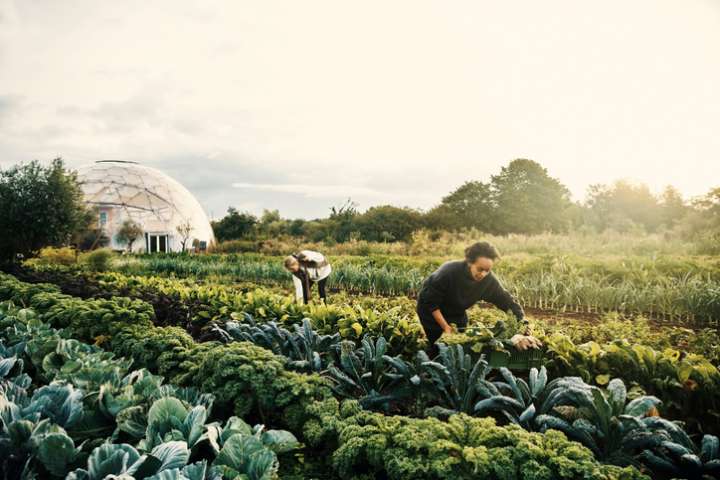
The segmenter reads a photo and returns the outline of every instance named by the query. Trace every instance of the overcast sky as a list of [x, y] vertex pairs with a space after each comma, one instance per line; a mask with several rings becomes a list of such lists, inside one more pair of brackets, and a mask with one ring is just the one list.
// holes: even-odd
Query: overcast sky
[[362, 208], [387, 203], [428, 209], [466, 180], [486, 180], [515, 157], [534, 158], [570, 188], [576, 200], [584, 198], [588, 185], [626, 178], [647, 183], [657, 192], [669, 182], [691, 197], [720, 185], [720, 0], [490, 1], [224, 1], [78, 1], [0, 0], [0, 168], [31, 159], [46, 161], [61, 155], [72, 168], [100, 159], [132, 160], [161, 169], [189, 187], [212, 217], [221, 216], [229, 205], [257, 213], [268, 207], [290, 217], [326, 216], [329, 207], [352, 197]]

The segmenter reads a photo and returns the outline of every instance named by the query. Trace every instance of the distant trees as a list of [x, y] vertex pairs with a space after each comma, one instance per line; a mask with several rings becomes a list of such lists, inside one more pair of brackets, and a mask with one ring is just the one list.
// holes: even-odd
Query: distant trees
[[357, 205], [349, 199], [344, 204], [338, 207], [331, 207], [331, 212], [326, 222], [327, 237], [337, 242], [343, 242], [348, 241], [357, 230], [357, 226], [356, 221], [358, 216]]
[[241, 213], [234, 207], [229, 207], [226, 216], [219, 220], [212, 222], [214, 233], [218, 241], [222, 241], [229, 240], [247, 238], [253, 234], [254, 228], [258, 221], [255, 216], [247, 212]]
[[0, 259], [11, 260], [18, 254], [27, 256], [45, 246], [62, 246], [71, 243], [72, 239], [91, 226], [94, 221], [94, 213], [85, 206], [82, 192], [78, 184], [75, 172], [66, 170], [62, 159], [56, 157], [49, 166], [44, 167], [37, 161], [18, 165], [0, 172]]
[[429, 228], [455, 230], [467, 228], [475, 228], [482, 231], [493, 231], [496, 223], [496, 210], [490, 185], [477, 181], [469, 181], [443, 198], [440, 204], [429, 212], [426, 219]]
[[370, 208], [364, 213], [358, 216], [356, 221], [357, 225], [357, 231], [360, 237], [365, 240], [386, 242], [393, 241], [405, 241], [409, 240], [413, 232], [417, 230], [423, 226], [423, 217], [420, 211], [409, 208], [402, 208], [389, 205], [383, 205]]
[[506, 167], [502, 167], [500, 174], [491, 177], [490, 190], [496, 213], [495, 230], [499, 233], [526, 233], [533, 234], [548, 231], [562, 231], [567, 229], [566, 211], [570, 204], [569, 191], [560, 181], [549, 176], [547, 170], [538, 163], [527, 159], [515, 159]]
[[680, 224], [692, 209], [677, 190], [671, 186], [666, 187], [661, 195], [655, 197], [646, 185], [620, 180], [611, 185], [591, 185], [585, 204], [588, 213], [586, 222], [599, 230], [611, 229], [622, 232], [639, 229], [649, 232], [657, 232], [660, 228], [671, 229]]
[[217, 240], [287, 236], [300, 237], [313, 241], [343, 242], [352, 239], [375, 241], [402, 241], [410, 239], [413, 232], [423, 228], [436, 231], [457, 231], [471, 228], [492, 234], [563, 232], [573, 228], [594, 231], [614, 230], [621, 232], [637, 231], [656, 232], [670, 229], [679, 234], [699, 236], [701, 230], [714, 229], [715, 221], [720, 232], [720, 188], [693, 202], [688, 202], [675, 187], [667, 186], [660, 195], [654, 195], [646, 185], [621, 180], [609, 185], [598, 184], [590, 186], [585, 200], [572, 202], [568, 188], [536, 161], [520, 158], [512, 161], [486, 182], [475, 180], [467, 181], [441, 199], [440, 203], [426, 212], [389, 205], [374, 206], [362, 213], [351, 200], [330, 209], [329, 217], [313, 220], [283, 219], [277, 210], [265, 210], [259, 220], [249, 213], [240, 213], [230, 207], [227, 216], [213, 224]]
[[500, 174], [492, 176], [489, 183], [474, 181], [467, 182], [441, 200], [440, 205], [429, 212], [428, 219], [431, 227], [438, 228], [453, 229], [475, 228], [481, 231], [500, 234], [513, 233], [537, 233], [545, 231], [561, 231], [567, 228], [568, 220], [565, 214], [570, 205], [569, 190], [556, 179], [549, 176], [546, 169], [536, 162], [528, 159], [515, 159], [506, 167], [502, 167]]

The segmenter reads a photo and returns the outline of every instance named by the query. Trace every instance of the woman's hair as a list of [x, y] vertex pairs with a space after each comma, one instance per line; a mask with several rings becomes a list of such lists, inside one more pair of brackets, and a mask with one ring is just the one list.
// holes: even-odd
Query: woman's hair
[[480, 257], [485, 257], [494, 260], [500, 258], [499, 252], [497, 250], [494, 246], [487, 242], [483, 241], [484, 242], [477, 242], [469, 246], [465, 250], [465, 258], [467, 262], [472, 263], [476, 261]]
[[288, 256], [284, 259], [284, 267], [289, 270], [292, 265], [296, 263], [298, 263], [298, 259], [295, 256], [292, 255]]

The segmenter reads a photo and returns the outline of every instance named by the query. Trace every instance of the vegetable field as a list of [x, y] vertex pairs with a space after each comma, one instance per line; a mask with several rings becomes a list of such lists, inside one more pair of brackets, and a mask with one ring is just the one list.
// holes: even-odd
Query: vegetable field
[[[660, 259], [645, 256], [617, 257], [595, 256], [587, 258], [571, 255], [552, 256], [519, 254], [502, 260], [495, 270], [507, 287], [525, 306], [545, 310], [591, 314], [611, 312], [646, 315], [658, 321], [693, 326], [717, 325], [720, 318], [720, 259], [707, 257], [664, 257]], [[149, 255], [131, 258], [117, 263], [117, 270], [130, 274], [171, 276], [210, 279], [221, 282], [248, 281], [271, 285], [287, 282], [287, 273], [282, 266], [282, 257], [253, 254], [236, 255], [170, 256]], [[415, 296], [424, 278], [448, 258], [375, 255], [333, 257], [334, 274], [329, 279], [328, 288], [349, 293], [391, 296]]]
[[[545, 344], [539, 365], [531, 370], [511, 370], [491, 363], [492, 352], [510, 352], [509, 338], [519, 329], [513, 317], [495, 309], [473, 308], [469, 329], [444, 338], [438, 358], [427, 357], [426, 342], [409, 295], [369, 294], [356, 286], [332, 295], [328, 304], [298, 305], [288, 294], [272, 258], [246, 255], [215, 257], [142, 257], [118, 264], [116, 272], [92, 273], [68, 267], [36, 267], [0, 277], [0, 317], [5, 399], [14, 405], [4, 414], [2, 438], [4, 471], [47, 478], [104, 478], [109, 474], [131, 478], [395, 478], [586, 478], [609, 479], [656, 478], [717, 478], [720, 473], [720, 347], [716, 328], [696, 325], [698, 318], [685, 317], [685, 325], [668, 325], [618, 309], [589, 323], [551, 315], [531, 318], [532, 328]], [[409, 265], [419, 278], [441, 260], [397, 257], [362, 259], [344, 256], [338, 263], [338, 283], [344, 270], [400, 273]], [[705, 285], [716, 281], [711, 264], [695, 263], [692, 279]], [[539, 260], [508, 262], [500, 275], [508, 277]], [[648, 268], [647, 277], [667, 275], [680, 265], [670, 262]], [[50, 388], [68, 409], [58, 412], [40, 398]]]

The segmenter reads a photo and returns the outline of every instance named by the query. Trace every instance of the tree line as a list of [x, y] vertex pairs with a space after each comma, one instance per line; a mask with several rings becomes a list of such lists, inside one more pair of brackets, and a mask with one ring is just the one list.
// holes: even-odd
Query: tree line
[[[485, 182], [474, 180], [465, 183], [441, 199], [437, 206], [427, 211], [389, 205], [374, 206], [361, 213], [351, 200], [340, 206], [331, 207], [328, 217], [311, 220], [282, 218], [278, 210], [267, 210], [259, 216], [230, 207], [224, 217], [212, 223], [216, 238], [220, 242], [232, 240], [254, 240], [287, 236], [315, 241], [342, 242], [355, 239], [379, 242], [408, 241], [417, 230], [456, 231], [472, 229], [492, 234], [530, 234], [573, 231], [668, 232], [693, 240], [701, 240], [715, 247], [714, 253], [720, 252], [720, 186], [693, 200], [685, 199], [676, 188], [669, 186], [659, 195], [654, 195], [646, 185], [620, 181], [607, 185], [592, 185], [583, 201], [571, 202], [568, 188], [537, 162], [526, 159], [515, 159]], [[91, 249], [103, 244], [96, 212], [86, 206], [75, 172], [67, 170], [62, 160], [58, 158], [45, 167], [35, 160], [0, 171], [0, 262], [28, 256], [46, 246], [74, 245], [80, 249]], [[118, 235], [128, 237], [128, 243], [140, 236], [137, 225], [124, 225]], [[178, 227], [183, 246], [189, 239], [190, 224]]]
[[685, 199], [676, 188], [668, 185], [660, 195], [654, 195], [646, 185], [620, 180], [610, 185], [598, 184], [590, 186], [585, 200], [572, 202], [568, 188], [537, 162], [529, 159], [515, 159], [505, 166], [487, 182], [473, 180], [465, 183], [441, 199], [438, 205], [425, 212], [416, 209], [388, 205], [374, 206], [361, 213], [350, 199], [343, 205], [331, 208], [328, 217], [314, 220], [284, 219], [277, 210], [266, 210], [259, 216], [230, 207], [224, 217], [211, 223], [218, 241], [267, 238], [282, 236], [302, 237], [314, 241], [342, 242], [351, 239], [387, 242], [409, 240], [413, 232], [422, 229], [449, 231], [458, 231], [472, 228], [492, 234], [535, 234], [547, 232], [562, 233], [581, 230], [589, 232], [613, 231], [639, 233], [672, 232], [687, 238], [708, 237], [720, 241], [720, 188], [713, 189], [704, 196], [691, 200]]

